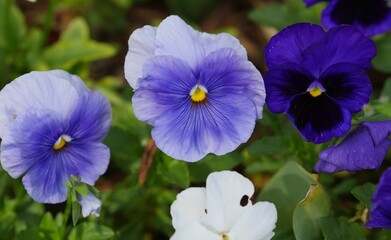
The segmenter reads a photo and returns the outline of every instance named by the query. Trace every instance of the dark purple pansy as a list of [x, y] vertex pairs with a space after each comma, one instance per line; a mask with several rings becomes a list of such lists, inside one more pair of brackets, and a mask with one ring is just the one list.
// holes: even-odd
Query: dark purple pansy
[[266, 64], [270, 68], [265, 77], [266, 102], [271, 112], [276, 113], [286, 113], [305, 140], [315, 143], [320, 143], [328, 141], [333, 137], [341, 137], [350, 129], [352, 114], [361, 111], [364, 104], [368, 103], [372, 89], [371, 83], [365, 71], [371, 64], [371, 60], [376, 54], [375, 44], [361, 32], [350, 26], [344, 26], [333, 28], [326, 32], [319, 26], [306, 23], [300, 23], [285, 28], [273, 37], [265, 49]]
[[378, 228], [391, 229], [391, 168], [388, 168], [383, 174], [380, 180], [375, 193], [372, 198], [372, 202], [369, 221], [364, 225], [367, 227], [374, 228]]
[[332, 146], [323, 151], [319, 155], [319, 160], [315, 166], [315, 170], [318, 172], [323, 172], [332, 173], [346, 170], [352, 172], [367, 169], [378, 169], [386, 155], [391, 143], [387, 136], [391, 133], [391, 121], [371, 122], [365, 122], [358, 126], [357, 128], [350, 132], [342, 142], [336, 146]]
[[[391, 30], [391, 10], [389, 0], [329, 0], [330, 4], [324, 9], [322, 16], [322, 24], [328, 29], [339, 25], [346, 24], [353, 25], [361, 30], [368, 36], [372, 36], [386, 32]], [[303, 0], [309, 6], [310, 6], [323, 0]]]

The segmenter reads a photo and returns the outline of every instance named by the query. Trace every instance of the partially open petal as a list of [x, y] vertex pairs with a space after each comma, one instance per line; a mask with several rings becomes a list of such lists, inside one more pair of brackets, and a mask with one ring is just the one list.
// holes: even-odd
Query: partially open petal
[[367, 127], [370, 133], [375, 145], [379, 145], [387, 136], [391, 135], [391, 120], [385, 120], [387, 121], [369, 122], [365, 122], [361, 124], [366, 127]]
[[183, 191], [177, 195], [176, 199], [171, 206], [171, 211], [172, 221], [174, 229], [179, 230], [187, 226], [197, 222], [201, 222], [200, 220], [206, 216], [206, 192], [205, 188], [196, 188], [192, 187], [194, 188], [189, 188]]
[[218, 234], [211, 231], [207, 228], [199, 223], [194, 223], [186, 227], [176, 230], [174, 234], [170, 239], [171, 240], [222, 240], [222, 236], [218, 235]]
[[77, 199], [82, 209], [82, 213], [83, 217], [87, 217], [91, 215], [98, 216], [99, 216], [102, 203], [96, 196], [89, 191], [87, 195], [85, 196], [78, 194]]
[[378, 169], [384, 159], [389, 147], [390, 147], [391, 143], [386, 137], [377, 145], [375, 145], [371, 135], [367, 127], [363, 126], [358, 126], [357, 128], [350, 132], [342, 142], [336, 146], [331, 146], [319, 154], [319, 160], [314, 169], [319, 172], [326, 172], [331, 173], [346, 170], [352, 172], [367, 169]]
[[102, 141], [108, 132], [110, 128], [111, 120], [111, 108], [109, 103], [103, 94], [96, 92], [87, 91], [81, 95], [70, 117], [69, 122], [69, 128], [67, 132], [75, 141], [81, 141], [85, 142], [92, 141], [98, 142]]
[[[303, 59], [301, 64], [316, 77], [318, 77], [329, 67], [338, 63], [348, 63], [353, 64], [365, 69], [370, 67], [372, 58], [376, 55], [376, 47], [373, 41], [367, 37], [359, 30], [352, 26], [345, 25], [333, 28], [328, 31], [325, 37], [305, 50], [303, 54]], [[345, 40], [349, 38], [349, 41]]]
[[207, 220], [211, 227], [217, 232], [228, 232], [234, 225], [240, 216], [245, 212], [247, 208], [251, 208], [252, 204], [250, 199], [254, 192], [254, 187], [251, 181], [236, 172], [228, 171], [224, 171], [220, 172], [216, 172], [212, 173], [208, 176], [206, 185], [207, 197]]
[[286, 63], [292, 62], [293, 63], [298, 63], [301, 61], [303, 53], [306, 49], [315, 43], [319, 41], [325, 36], [325, 32], [320, 26], [307, 23], [299, 23], [287, 27], [282, 30], [274, 36], [271, 39], [269, 43], [265, 48], [265, 57], [267, 66], [270, 68]]
[[377, 228], [391, 229], [391, 172], [391, 168], [388, 168], [381, 177], [375, 193], [372, 198], [372, 202], [369, 221], [365, 225], [366, 227]]
[[291, 120], [295, 126], [306, 140], [315, 143], [322, 143], [327, 141], [334, 137], [341, 137], [350, 129], [351, 113], [346, 108], [342, 107], [336, 102], [324, 94], [316, 97], [312, 96], [308, 93], [294, 97], [291, 101], [286, 110], [287, 115]]
[[301, 94], [306, 93], [309, 86], [315, 79], [303, 69], [298, 65], [294, 63], [288, 63], [281, 65], [277, 68], [273, 68], [266, 73], [265, 78], [265, 85], [267, 93], [266, 102], [270, 111], [274, 113], [280, 113], [284, 112], [292, 97]]
[[339, 63], [331, 66], [323, 72], [319, 80], [319, 81], [327, 91], [324, 93], [337, 102], [342, 106], [346, 107], [350, 112], [355, 113], [361, 111], [364, 105], [368, 103], [372, 92], [372, 85], [370, 80], [366, 72], [360, 67], [356, 65], [348, 63]]
[[81, 92], [85, 91], [83, 82], [78, 77], [59, 70], [53, 70], [55, 71], [39, 72], [32, 72], [21, 76], [10, 83], [3, 88], [0, 93], [0, 137], [3, 137], [7, 130], [10, 123], [22, 113], [32, 108], [41, 108], [51, 110], [58, 113], [65, 118], [68, 115], [75, 105]]
[[232, 239], [239, 240], [268, 240], [272, 238], [274, 234], [273, 230], [276, 226], [277, 216], [277, 211], [273, 203], [266, 202], [258, 202], [250, 207], [246, 208], [242, 215], [238, 218], [230, 232], [228, 234], [229, 240], [231, 235]]
[[153, 56], [156, 46], [156, 27], [144, 26], [145, 27], [136, 30], [132, 33], [129, 39], [128, 43], [129, 49], [125, 59], [125, 77], [131, 87], [135, 90], [136, 86], [137, 80], [142, 77], [142, 67], [145, 62]]

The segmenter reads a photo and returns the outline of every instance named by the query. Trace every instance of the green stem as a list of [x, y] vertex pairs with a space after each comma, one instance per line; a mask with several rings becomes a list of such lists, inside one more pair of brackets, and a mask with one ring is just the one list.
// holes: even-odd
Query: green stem
[[46, 18], [44, 26], [44, 32], [43, 30], [44, 38], [45, 40], [44, 45], [47, 44], [49, 36], [49, 33], [52, 27], [53, 23], [54, 16], [57, 0], [49, 0], [48, 10], [47, 11]]
[[67, 226], [67, 225], [70, 215], [72, 207], [71, 195], [69, 194], [67, 199], [65, 211], [64, 212], [62, 225], [60, 231], [60, 235], [61, 239], [65, 239], [66, 235], [65, 237]]

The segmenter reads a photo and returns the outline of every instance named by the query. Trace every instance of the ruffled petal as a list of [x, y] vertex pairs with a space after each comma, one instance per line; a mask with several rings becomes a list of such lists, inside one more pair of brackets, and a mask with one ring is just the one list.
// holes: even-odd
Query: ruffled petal
[[386, 120], [388, 121], [369, 122], [365, 122], [361, 124], [366, 127], [367, 127], [370, 133], [375, 145], [379, 145], [388, 135], [391, 135], [391, 120]]
[[163, 115], [170, 109], [177, 108], [185, 102], [189, 101], [190, 93], [191, 89], [195, 86], [196, 80], [187, 63], [175, 58], [168, 56], [156, 56], [145, 63], [144, 68], [144, 77], [139, 81], [137, 90], [134, 94], [132, 101], [135, 114], [137, 118], [154, 126], [156, 119]]
[[75, 107], [69, 120], [69, 125], [68, 134], [76, 141], [81, 141], [85, 142], [90, 141], [94, 141], [98, 142], [102, 141], [108, 132], [110, 128], [111, 120], [111, 108], [109, 103], [104, 95], [98, 92], [93, 92], [87, 91], [81, 95]]
[[228, 234], [228, 239], [243, 240], [270, 240], [274, 235], [273, 229], [276, 227], [277, 215], [277, 211], [273, 203], [266, 202], [258, 202], [252, 206], [245, 209], [242, 215], [238, 218], [230, 232]]
[[238, 218], [245, 212], [247, 208], [251, 208], [252, 204], [250, 199], [254, 192], [254, 187], [251, 181], [236, 172], [228, 171], [224, 171], [220, 172], [216, 172], [212, 173], [208, 176], [206, 184], [207, 204], [207, 220], [210, 226], [217, 232], [227, 232], [231, 230]]
[[[354, 64], [365, 69], [370, 67], [372, 58], [376, 55], [376, 47], [373, 41], [356, 28], [351, 26], [340, 26], [331, 29], [327, 32], [326, 36], [316, 43], [315, 43], [305, 50], [303, 54], [303, 59], [301, 64], [316, 77], [318, 77], [329, 67], [338, 63], [347, 63]], [[345, 40], [349, 38], [349, 42]]]
[[184, 228], [187, 226], [192, 224], [196, 222], [200, 222], [202, 218], [206, 217], [206, 192], [205, 188], [194, 188], [194, 187], [185, 190], [178, 194], [175, 200], [171, 206], [171, 210], [172, 222], [174, 229], [179, 230]]
[[391, 144], [391, 142], [386, 137], [377, 145], [375, 145], [371, 135], [367, 127], [363, 126], [358, 126], [355, 130], [351, 131], [343, 141], [338, 146], [331, 146], [319, 154], [319, 160], [314, 169], [318, 172], [323, 172], [332, 173], [345, 170], [352, 172], [367, 169], [378, 169], [380, 166]]
[[350, 129], [351, 113], [346, 108], [342, 107], [324, 94], [317, 97], [313, 97], [309, 94], [295, 96], [291, 101], [286, 110], [287, 115], [304, 138], [308, 141], [315, 143], [322, 143], [327, 141], [334, 137], [341, 137]]
[[391, 30], [391, 10], [388, 6], [387, 1], [381, 0], [375, 0], [359, 2], [360, 1], [350, 1], [332, 0], [322, 13], [322, 23], [327, 29], [344, 24], [353, 25], [370, 37]]
[[369, 221], [364, 225], [367, 227], [374, 228], [378, 228], [391, 229], [391, 172], [391, 168], [388, 168], [381, 177], [375, 193], [372, 198], [372, 202]]
[[243, 59], [233, 50], [229, 48], [222, 48], [208, 55], [203, 62], [201, 66], [201, 71], [199, 79], [199, 83], [207, 88], [209, 95], [214, 97], [232, 94], [232, 96], [240, 94], [246, 96], [253, 102], [256, 107], [257, 118], [262, 118], [262, 112], [266, 94], [263, 79], [260, 73], [251, 62]]
[[195, 223], [183, 228], [179, 229], [175, 231], [174, 235], [169, 239], [172, 240], [185, 240], [183, 239], [190, 240], [222, 240], [222, 236], [219, 235], [211, 231], [199, 223]]
[[14, 178], [18, 178], [34, 165], [38, 165], [46, 161], [52, 157], [53, 145], [64, 130], [63, 123], [60, 116], [54, 112], [50, 112], [41, 110], [37, 110], [31, 109], [24, 113], [19, 115], [15, 122], [10, 125], [10, 129], [4, 136], [1, 143], [1, 158], [0, 158], [3, 169], [9, 173]]
[[89, 191], [87, 195], [85, 196], [78, 194], [77, 199], [77, 200], [81, 206], [82, 213], [83, 217], [87, 217], [88, 216], [93, 215], [98, 217], [99, 215], [102, 203], [96, 196]]
[[267, 94], [266, 98], [266, 102], [270, 111], [274, 113], [280, 113], [284, 112], [291, 99], [296, 95], [306, 93], [309, 86], [315, 79], [298, 65], [294, 63], [287, 63], [282, 65], [281, 64], [278, 68], [274, 68], [268, 71], [265, 76], [265, 85]]
[[156, 48], [155, 55], [165, 55], [174, 57], [182, 60], [183, 61], [187, 62], [193, 71], [196, 72], [200, 63], [205, 56], [204, 48], [200, 40], [201, 35], [200, 32], [196, 31], [186, 24], [182, 19], [177, 16], [169, 16], [161, 22], [157, 30], [156, 39]]
[[129, 39], [128, 43], [129, 49], [125, 59], [125, 77], [131, 87], [135, 89], [137, 84], [137, 80], [142, 77], [142, 67], [147, 60], [154, 56], [156, 45], [156, 35], [157, 27], [145, 26], [144, 27], [136, 30], [132, 33]]
[[304, 50], [324, 38], [325, 34], [324, 30], [320, 26], [307, 23], [299, 23], [287, 27], [282, 30], [274, 36], [271, 39], [269, 43], [265, 48], [265, 55], [266, 63], [269, 68], [272, 68], [279, 65], [292, 62], [293, 63], [298, 63], [301, 61]]
[[0, 93], [0, 137], [2, 138], [6, 132], [10, 123], [22, 113], [33, 108], [39, 108], [51, 110], [58, 113], [65, 118], [75, 106], [80, 94], [86, 90], [85, 86], [81, 79], [75, 76], [60, 70], [52, 70], [54, 71], [40, 72], [32, 72], [21, 76], [5, 86]]
[[328, 68], [320, 77], [319, 81], [327, 91], [324, 93], [354, 114], [362, 110], [363, 106], [369, 102], [372, 89], [372, 85], [370, 80], [368, 76], [364, 70], [359, 66], [347, 63], [339, 63]]
[[205, 56], [207, 56], [213, 52], [223, 48], [228, 48], [234, 51], [237, 55], [239, 57], [245, 60], [247, 60], [247, 54], [246, 50], [240, 43], [238, 39], [226, 33], [212, 34], [202, 32], [200, 36], [200, 40], [205, 52]]

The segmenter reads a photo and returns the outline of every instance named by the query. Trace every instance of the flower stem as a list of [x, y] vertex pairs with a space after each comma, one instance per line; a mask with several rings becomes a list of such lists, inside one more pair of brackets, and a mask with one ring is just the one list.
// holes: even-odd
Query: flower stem
[[64, 212], [62, 225], [60, 229], [60, 234], [58, 235], [62, 238], [60, 239], [66, 239], [65, 233], [66, 234], [67, 225], [70, 215], [72, 207], [71, 195], [69, 194], [67, 199], [65, 211], [64, 209]]

